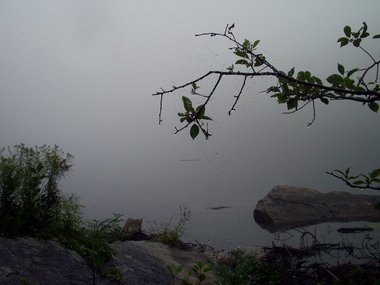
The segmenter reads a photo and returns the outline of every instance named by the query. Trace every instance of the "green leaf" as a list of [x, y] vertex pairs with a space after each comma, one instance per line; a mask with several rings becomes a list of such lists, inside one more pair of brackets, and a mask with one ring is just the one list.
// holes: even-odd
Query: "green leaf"
[[338, 70], [341, 75], [344, 75], [345, 71], [345, 70], [344, 66], [338, 63]]
[[360, 37], [361, 38], [365, 38], [369, 36], [370, 34], [367, 32], [363, 32]]
[[371, 102], [373, 103], [369, 103], [368, 106], [373, 112], [378, 112], [379, 108], [379, 104], [375, 102]]
[[349, 39], [347, 38], [341, 37], [343, 38], [339, 38], [337, 41], [338, 43], [339, 41], [341, 45], [339, 46], [342, 47], [348, 44], [349, 43]]
[[247, 53], [241, 50], [238, 50], [238, 49], [233, 53], [236, 55], [240, 57], [247, 58], [248, 58], [248, 57]]
[[288, 110], [295, 109], [298, 107], [298, 100], [296, 98], [292, 98], [288, 100], [287, 105]]
[[369, 174], [372, 179], [376, 177], [380, 176], [380, 169], [376, 169], [370, 172], [372, 173]]
[[336, 74], [333, 74], [331, 75], [326, 79], [327, 81], [335, 86], [336, 86], [342, 83], [343, 79], [340, 75]]
[[212, 122], [212, 118], [211, 118], [207, 116], [204, 116], [200, 119], [207, 120], [211, 120]]
[[347, 77], [345, 77], [343, 81], [345, 87], [349, 89], [354, 89], [355, 86], [354, 85], [355, 81]]
[[257, 40], [253, 43], [252, 48], [253, 50], [260, 42], [260, 40]]
[[305, 76], [305, 72], [304, 71], [300, 71], [299, 73], [298, 71], [297, 78], [298, 80], [305, 81], [306, 77]]
[[194, 91], [199, 88], [194, 81], [192, 84], [192, 87]]
[[380, 34], [376, 34], [378, 35], [374, 35], [373, 38], [373, 39], [377, 39], [380, 38]]
[[350, 168], [352, 167], [348, 167], [345, 171], [345, 177], [347, 177], [350, 171]]
[[190, 135], [193, 140], [197, 137], [199, 133], [199, 129], [198, 125], [194, 124], [193, 124], [190, 130]]
[[328, 105], [329, 104], [329, 100], [327, 98], [321, 97], [320, 99], [324, 104]]
[[363, 181], [361, 180], [357, 180], [352, 183], [352, 184], [360, 186], [359, 185], [367, 184]]
[[190, 99], [184, 96], [183, 95], [182, 99], [184, 107], [187, 112], [194, 112], [194, 110], [192, 106], [192, 103]]
[[314, 78], [317, 84], [322, 85], [322, 81], [317, 77], [314, 76]]
[[196, 109], [196, 113], [198, 114], [197, 117], [199, 119], [203, 119], [205, 111], [205, 106], [203, 105], [199, 105]]
[[350, 37], [351, 35], [351, 27], [349, 26], [345, 26], [344, 28], [344, 32], [347, 37]]
[[356, 47], [359, 47], [361, 42], [361, 39], [356, 39], [353, 41], [353, 45]]
[[186, 119], [186, 117], [184, 117], [180, 119], [180, 122], [183, 123]]
[[365, 23], [367, 22], [363, 22], [363, 33], [366, 33], [368, 28], [367, 24]]
[[251, 43], [250, 42], [248, 39], [245, 39], [243, 43], [243, 47], [247, 49], [249, 48]]
[[238, 64], [249, 66], [250, 64], [247, 60], [243, 59], [239, 59], [241, 60], [238, 60], [234, 63], [238, 65], [240, 65]]
[[257, 54], [256, 59], [254, 66], [256, 67], [261, 66], [264, 62], [265, 58], [266, 57], [262, 55], [258, 55]]
[[293, 76], [295, 71], [295, 67], [294, 67], [288, 72], [288, 76], [291, 77]]
[[354, 73], [359, 70], [357, 69], [359, 68], [354, 68], [356, 69], [353, 69], [347, 72], [347, 77], [349, 77]]

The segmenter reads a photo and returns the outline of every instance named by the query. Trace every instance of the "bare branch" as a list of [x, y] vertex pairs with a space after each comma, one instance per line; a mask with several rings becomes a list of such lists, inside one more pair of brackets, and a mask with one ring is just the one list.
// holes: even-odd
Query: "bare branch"
[[234, 109], [244, 89], [246, 83], [247, 77], [248, 76], [244, 76], [244, 79], [241, 87], [239, 93], [234, 97], [236, 98], [234, 103], [228, 113], [230, 116], [231, 114], [231, 112], [235, 110], [236, 109]]

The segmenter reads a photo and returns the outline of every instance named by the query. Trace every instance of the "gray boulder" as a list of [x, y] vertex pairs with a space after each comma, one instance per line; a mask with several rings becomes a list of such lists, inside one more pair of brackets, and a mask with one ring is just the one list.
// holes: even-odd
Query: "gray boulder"
[[262, 200], [261, 198], [257, 204], [253, 214], [256, 222], [263, 228], [271, 232], [282, 231], [293, 228], [328, 222], [370, 221], [376, 222], [380, 221], [380, 211], [374, 208], [376, 204], [380, 202], [380, 196], [376, 195], [365, 195], [351, 194], [344, 191], [324, 193], [310, 188], [282, 185], [274, 187]]

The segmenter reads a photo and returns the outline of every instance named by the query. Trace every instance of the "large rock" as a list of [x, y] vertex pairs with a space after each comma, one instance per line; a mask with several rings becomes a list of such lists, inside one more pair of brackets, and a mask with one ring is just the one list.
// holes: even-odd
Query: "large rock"
[[[82, 285], [93, 284], [93, 273], [90, 267], [82, 257], [74, 251], [68, 249], [53, 241], [30, 238], [23, 238], [9, 239], [0, 237], [0, 285], [20, 285], [27, 284], [50, 285]], [[182, 284], [178, 277], [173, 284], [167, 266], [183, 265], [186, 273], [198, 260], [205, 260], [206, 256], [199, 252], [191, 251], [182, 251], [158, 242], [142, 241], [120, 241], [110, 244], [115, 251], [115, 258], [109, 263], [121, 272], [128, 285], [155, 285]], [[112, 285], [121, 284], [102, 278], [96, 273], [95, 285]], [[182, 278], [187, 277], [183, 274]]]
[[[21, 284], [56, 285], [86, 285], [90, 284], [105, 285], [115, 285], [120, 283], [101, 278], [97, 273], [95, 283], [93, 283], [93, 273], [91, 268], [81, 256], [74, 251], [65, 248], [61, 245], [53, 241], [30, 238], [20, 238], [12, 239], [0, 238], [0, 284], [5, 285], [23, 285]], [[112, 263], [122, 274], [128, 285], [166, 285], [171, 283], [171, 277], [164, 263], [159, 259], [137, 245], [128, 241], [123, 242], [117, 242], [111, 245], [115, 249], [116, 255]]]
[[380, 196], [374, 195], [363, 195], [351, 194], [347, 192], [335, 192], [323, 193], [310, 188], [281, 185], [273, 188], [268, 195], [259, 201], [254, 211], [254, 219], [261, 227], [271, 232], [282, 231], [297, 227], [305, 226], [327, 222], [371, 221], [376, 222], [380, 221], [380, 210], [375, 210], [375, 205], [380, 202]]
[[[81, 256], [74, 251], [65, 248], [56, 242], [31, 238], [22, 238], [12, 239], [0, 238], [0, 284], [5, 285], [16, 285], [29, 284], [48, 285], [52, 284], [59, 285], [73, 284], [80, 285], [84, 285], [93, 284], [93, 279], [92, 270]], [[96, 285], [109, 285], [117, 283], [101, 278], [96, 274]]]

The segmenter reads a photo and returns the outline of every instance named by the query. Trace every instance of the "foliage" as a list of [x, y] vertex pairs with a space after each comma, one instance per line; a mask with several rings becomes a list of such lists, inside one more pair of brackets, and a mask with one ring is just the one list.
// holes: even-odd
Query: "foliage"
[[[206, 280], [207, 276], [206, 274], [212, 270], [212, 268], [207, 264], [202, 261], [197, 261], [191, 268], [187, 273], [185, 278], [182, 279], [181, 282], [182, 285], [201, 285]], [[167, 267], [169, 271], [171, 274], [172, 279], [172, 283], [174, 283], [175, 277], [176, 277], [183, 271], [183, 267], [184, 266], [181, 265], [177, 266], [169, 266]], [[195, 282], [193, 282], [194, 277], [195, 278]]]
[[[363, 104], [374, 112], [378, 112], [380, 98], [379, 71], [380, 60], [375, 58], [364, 46], [365, 41], [369, 39], [368, 25], [364, 21], [361, 27], [355, 32], [349, 25], [343, 28], [344, 36], [337, 40], [341, 48], [350, 45], [364, 53], [371, 62], [368, 66], [357, 67], [348, 69], [341, 63], [337, 63], [337, 73], [333, 73], [323, 80], [307, 70], [296, 71], [295, 66], [288, 71], [282, 71], [270, 63], [264, 54], [259, 52], [258, 48], [260, 40], [251, 41], [247, 39], [238, 42], [233, 32], [234, 25], [227, 25], [223, 33], [202, 33], [195, 36], [202, 36], [221, 37], [226, 39], [234, 45], [231, 49], [237, 58], [235, 62], [227, 67], [225, 71], [210, 71], [195, 79], [184, 84], [156, 92], [152, 96], [160, 96], [159, 123], [162, 123], [162, 109], [163, 96], [185, 88], [190, 87], [192, 95], [200, 95], [196, 98], [203, 98], [203, 102], [194, 109], [192, 99], [182, 96], [185, 112], [179, 113], [180, 122], [185, 124], [180, 128], [176, 128], [175, 134], [189, 127], [192, 140], [198, 136], [201, 130], [206, 139], [211, 135], [208, 129], [208, 121], [213, 120], [205, 114], [206, 108], [223, 78], [232, 76], [243, 78], [240, 89], [235, 96], [235, 100], [228, 112], [230, 116], [240, 99], [245, 87], [247, 80], [259, 77], [270, 77], [276, 79], [276, 84], [267, 88], [266, 93], [277, 99], [277, 103], [286, 105], [287, 110], [284, 114], [291, 114], [311, 105], [313, 112], [313, 118], [307, 125], [311, 125], [316, 120], [316, 112], [315, 103], [320, 102], [327, 106], [331, 101], [349, 101]], [[380, 186], [373, 183], [379, 183], [377, 168], [368, 175], [361, 174], [356, 176], [349, 176], [344, 172], [335, 170], [327, 173], [344, 181], [348, 186], [380, 190]], [[200, 93], [198, 84], [206, 79], [214, 75], [218, 76], [210, 92], [206, 95]], [[372, 36], [372, 40], [380, 39], [380, 34]]]
[[379, 284], [380, 269], [379, 264], [367, 263], [359, 265], [347, 264], [343, 264], [332, 267], [328, 267], [322, 262], [310, 263], [305, 258], [301, 258], [286, 254], [268, 257], [264, 256], [263, 259], [258, 259], [255, 254], [239, 250], [233, 250], [225, 257], [209, 263], [198, 262], [194, 264], [190, 270], [186, 273], [184, 278], [179, 277], [184, 270], [183, 266], [169, 266], [168, 269], [172, 276], [172, 284], [174, 284], [176, 278], [181, 280], [183, 285], [208, 284], [223, 285], [240, 285], [257, 284], [261, 285], [272, 284], [316, 284], [345, 284], [349, 285], [354, 284], [363, 284], [372, 285]]
[[376, 185], [380, 183], [380, 169], [375, 169], [371, 171], [371, 172], [367, 174], [364, 174], [352, 175], [350, 171], [352, 169], [349, 167], [344, 171], [337, 169], [331, 172], [327, 172], [327, 174], [329, 174], [339, 179], [344, 181], [347, 185], [353, 188], [358, 188], [362, 189], [364, 188], [376, 190], [380, 190], [380, 186]]
[[245, 252], [241, 250], [236, 250], [229, 253], [225, 258], [212, 263], [211, 267], [216, 276], [216, 285], [225, 285], [234, 284], [238, 285], [253, 284], [279, 284], [279, 276], [277, 270], [270, 265], [267, 265], [259, 261], [254, 254]]
[[76, 199], [73, 195], [67, 197], [62, 194], [59, 188], [59, 182], [70, 169], [72, 165], [71, 161], [73, 156], [69, 154], [65, 155], [58, 146], [51, 147], [46, 145], [38, 147], [30, 148], [22, 144], [0, 151], [0, 235], [6, 236], [19, 235], [43, 235], [52, 236], [58, 233], [62, 230], [66, 231], [70, 228], [78, 227], [79, 223], [79, 205]]
[[115, 253], [113, 249], [111, 248], [110, 243], [122, 238], [123, 235], [121, 225], [120, 227], [121, 218], [121, 214], [114, 214], [114, 218], [108, 218], [101, 221], [94, 220], [87, 223], [87, 225], [83, 226], [77, 231], [73, 232], [69, 235], [60, 237], [60, 241], [67, 247], [76, 251], [87, 260], [93, 270], [93, 284], [95, 284], [95, 274], [97, 270], [101, 275], [114, 280], [123, 281], [121, 273], [113, 267], [108, 266], [108, 264], [113, 258]]
[[114, 252], [108, 243], [121, 236], [121, 228], [119, 224], [121, 215], [116, 215], [111, 219], [107, 219], [103, 221], [93, 221], [86, 224], [81, 217], [81, 206], [76, 195], [64, 195], [59, 188], [59, 181], [65, 176], [72, 166], [73, 155], [64, 153], [58, 146], [41, 146], [29, 147], [22, 144], [0, 151], [0, 236], [33, 236], [56, 240], [67, 247], [75, 250], [87, 260], [93, 269], [94, 277], [96, 269], [103, 275], [119, 280], [122, 276], [113, 268], [107, 268], [107, 263], [112, 259]]
[[[184, 233], [186, 224], [190, 219], [191, 214], [190, 210], [186, 207], [181, 206], [179, 215], [173, 217], [166, 223], [159, 225], [155, 223], [151, 226], [150, 232], [154, 238], [156, 240], [165, 244], [175, 246], [180, 240]], [[177, 222], [173, 225], [173, 219], [177, 217], [178, 218]]]

